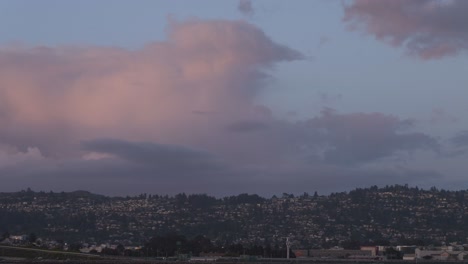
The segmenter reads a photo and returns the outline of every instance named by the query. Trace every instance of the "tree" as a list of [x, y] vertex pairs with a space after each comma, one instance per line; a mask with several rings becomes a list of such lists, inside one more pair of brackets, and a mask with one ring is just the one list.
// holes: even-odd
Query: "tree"
[[37, 238], [37, 235], [35, 233], [31, 233], [28, 237], [28, 241], [31, 243], [32, 243], [36, 242]]
[[106, 248], [108, 247], [104, 248], [103, 248], [101, 252], [101, 254], [108, 255], [118, 255], [118, 254], [117, 250], [110, 248]]
[[4, 240], [10, 237], [10, 233], [7, 231], [6, 231], [2, 234], [1, 239], [2, 240]]
[[125, 251], [125, 247], [121, 244], [120, 244], [116, 247], [116, 251], [117, 251], [119, 255], [123, 255], [124, 251]]
[[187, 197], [185, 193], [180, 193], [175, 196], [176, 204], [176, 205], [180, 207], [184, 206], [187, 201]]
[[227, 253], [226, 255], [230, 256], [234, 256], [236, 257], [244, 254], [244, 248], [242, 244], [238, 243], [236, 244], [231, 244], [227, 249]]
[[341, 243], [341, 246], [345, 249], [356, 250], [360, 249], [361, 243], [359, 241], [355, 240], [346, 240]]
[[170, 233], [163, 236], [156, 236], [152, 238], [145, 244], [144, 251], [148, 256], [157, 256], [161, 255], [166, 257], [173, 256], [177, 253], [182, 253], [178, 250], [184, 250], [186, 246], [187, 242], [185, 236], [178, 235], [173, 233]]
[[201, 252], [205, 252], [205, 253], [210, 251], [214, 248], [213, 247], [211, 240], [201, 235], [194, 237], [193, 239], [188, 241], [188, 243], [187, 250], [195, 255], [199, 255]]
[[390, 247], [385, 250], [384, 254], [387, 258], [388, 259], [402, 259], [402, 253], [399, 251], [398, 251], [392, 247]]
[[69, 245], [68, 250], [71, 251], [75, 252], [79, 252], [82, 247], [83, 246], [79, 243], [73, 243]]

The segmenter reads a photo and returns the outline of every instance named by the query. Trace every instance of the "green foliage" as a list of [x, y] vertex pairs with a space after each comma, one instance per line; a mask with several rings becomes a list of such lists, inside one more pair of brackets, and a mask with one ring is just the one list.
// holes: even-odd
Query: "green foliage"
[[403, 254], [399, 251], [398, 251], [392, 247], [390, 247], [385, 250], [384, 255], [388, 258], [386, 259], [392, 260], [401, 259], [403, 258]]

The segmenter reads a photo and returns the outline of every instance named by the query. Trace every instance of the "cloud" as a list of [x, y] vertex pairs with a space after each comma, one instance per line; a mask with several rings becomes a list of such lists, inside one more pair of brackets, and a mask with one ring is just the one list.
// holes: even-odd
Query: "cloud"
[[401, 0], [384, 0], [380, 1], [368, 0], [354, 0], [351, 4], [345, 5], [345, 12], [344, 21], [350, 25], [351, 30], [363, 29], [368, 34], [372, 35], [378, 39], [396, 47], [403, 46], [410, 55], [415, 55], [423, 59], [437, 59], [446, 56], [455, 55], [468, 49], [468, 16], [466, 16], [468, 9], [468, 2], [464, 0], [417, 0], [413, 1]]
[[263, 122], [259, 121], [248, 120], [244, 121], [241, 121], [233, 123], [227, 126], [227, 130], [229, 131], [236, 132], [250, 132], [268, 129], [268, 125]]
[[457, 118], [452, 115], [448, 113], [442, 108], [433, 108], [431, 112], [431, 116], [430, 117], [429, 122], [434, 124], [439, 123], [456, 123], [458, 120], [458, 118]]
[[[262, 31], [253, 25], [242, 21], [211, 20], [207, 21], [194, 19], [182, 22], [170, 21], [167, 40], [148, 44], [142, 49], [133, 51], [109, 47], [65, 47], [5, 48], [0, 50], [0, 121], [5, 125], [0, 128], [0, 141], [12, 143], [21, 147], [38, 146], [45, 155], [62, 155], [64, 151], [75, 148], [79, 140], [101, 137], [109, 137], [136, 140], [155, 140], [164, 143], [195, 142], [197, 137], [204, 137], [210, 127], [223, 126], [224, 120], [243, 117], [256, 110], [253, 101], [262, 89], [269, 70], [277, 62], [302, 59], [302, 55], [296, 51], [274, 42]], [[192, 113], [217, 113], [212, 119], [203, 121], [203, 116]], [[75, 142], [73, 148], [68, 145], [59, 142]], [[192, 134], [183, 133], [188, 129], [192, 130]]]
[[321, 104], [325, 105], [329, 105], [334, 104], [341, 100], [342, 100], [343, 96], [340, 94], [332, 94], [325, 92], [319, 92], [318, 95], [319, 99]]
[[[271, 40], [262, 30], [245, 21], [203, 20], [196, 19], [182, 22], [170, 21], [166, 40], [150, 43], [137, 51], [111, 47], [66, 47], [0, 48], [0, 143], [5, 143], [13, 150], [0, 149], [0, 190], [15, 190], [30, 187], [45, 190], [69, 190], [84, 189], [105, 194], [203, 192], [215, 194], [238, 193], [249, 191], [265, 194], [275, 191], [307, 191], [308, 186], [332, 190], [332, 181], [326, 181], [323, 177], [351, 185], [353, 181], [366, 182], [378, 182], [405, 179], [415, 176], [415, 182], [421, 178], [418, 168], [390, 168], [384, 161], [405, 152], [437, 149], [437, 141], [425, 134], [403, 130], [414, 128], [411, 121], [379, 113], [337, 113], [329, 109], [318, 116], [303, 120], [294, 121], [277, 118], [271, 109], [256, 102], [265, 90], [275, 64], [304, 58], [299, 52]], [[324, 94], [321, 100], [333, 102], [340, 97]], [[382, 161], [370, 169], [365, 167]], [[23, 166], [32, 162], [35, 166]]]
[[92, 153], [98, 153], [105, 154], [123, 159], [129, 161], [155, 167], [159, 169], [167, 170], [167, 174], [179, 175], [182, 169], [187, 172], [191, 171], [199, 173], [206, 169], [217, 169], [221, 167], [220, 163], [216, 161], [215, 157], [209, 153], [205, 151], [196, 150], [181, 146], [160, 144], [149, 142], [132, 142], [116, 139], [97, 139], [89, 141], [82, 142], [83, 149]]
[[447, 143], [444, 147], [444, 151], [440, 153], [442, 157], [446, 158], [451, 161], [456, 160], [460, 158], [463, 158], [468, 152], [468, 130], [462, 130], [457, 133], [451, 137], [448, 138]]
[[313, 154], [318, 155], [320, 159], [326, 162], [342, 164], [359, 164], [363, 162], [368, 162], [389, 157], [401, 151], [408, 152], [419, 150], [423, 150], [438, 151], [439, 146], [437, 140], [423, 133], [413, 132], [408, 132], [404, 133], [403, 128], [408, 128], [408, 120], [399, 120], [399, 118], [379, 113], [364, 113], [338, 114], [329, 109], [325, 109], [320, 116], [309, 120], [308, 125], [312, 130], [314, 134], [311, 148], [315, 151]]
[[318, 47], [319, 49], [323, 47], [325, 45], [331, 41], [330, 37], [326, 36], [322, 36], [319, 38]]
[[456, 135], [450, 139], [451, 143], [456, 146], [459, 147], [463, 147], [468, 146], [468, 131], [466, 130], [462, 131], [461, 131]]
[[32, 170], [18, 162], [0, 169], [0, 177], [7, 183], [1, 187], [23, 189], [29, 187], [44, 190], [69, 190], [84, 189], [112, 195], [132, 194], [144, 192], [168, 194], [201, 192], [219, 195], [253, 192], [265, 195], [286, 192], [299, 192], [318, 190], [322, 192], [339, 191], [363, 185], [405, 183], [420, 185], [441, 177], [439, 173], [422, 168], [407, 167], [405, 163], [386, 163], [385, 159], [396, 156], [402, 151], [413, 151], [436, 148], [437, 142], [425, 134], [407, 132], [413, 122], [378, 113], [339, 114], [327, 108], [321, 115], [306, 121], [291, 122], [272, 118], [261, 120], [269, 128], [256, 130], [257, 122], [247, 123], [249, 132], [251, 124], [254, 130], [262, 133], [231, 133], [227, 131], [217, 135], [215, 130], [208, 135], [210, 140], [202, 143], [210, 152], [185, 145], [162, 144], [155, 142], [104, 138], [81, 141], [80, 156], [64, 159], [42, 158], [36, 162]]
[[238, 4], [238, 8], [239, 12], [240, 12], [245, 16], [250, 18], [251, 17], [254, 15], [255, 11], [250, 0], [239, 0]]
[[27, 166], [28, 162], [30, 166], [32, 163], [43, 160], [44, 158], [39, 149], [35, 147], [29, 147], [23, 152], [19, 150], [15, 147], [8, 146], [3, 144], [0, 148], [0, 167], [7, 167], [12, 165], [19, 164]]
[[5, 182], [2, 188], [13, 188], [20, 189], [28, 186], [43, 190], [69, 190], [84, 189], [106, 194], [119, 195], [144, 192], [173, 194], [183, 191], [188, 193], [199, 192], [209, 192], [212, 185], [222, 187], [218, 194], [228, 189], [229, 183], [239, 178], [232, 175], [232, 170], [220, 159], [208, 152], [183, 146], [160, 144], [152, 142], [138, 142], [113, 139], [97, 139], [83, 142], [81, 150], [85, 153], [82, 158], [63, 159], [59, 160], [45, 159], [35, 163], [33, 170], [27, 167], [22, 163], [13, 163], [9, 166], [0, 166], [0, 176]]
[[97, 159], [70, 159], [55, 161], [43, 159], [35, 163], [33, 170], [22, 164], [0, 167], [0, 175], [4, 181], [1, 187], [14, 190], [30, 187], [37, 190], [61, 190], [70, 191], [81, 189], [112, 195], [137, 194], [142, 192], [164, 194], [175, 194], [180, 192], [193, 193], [207, 193], [219, 196], [249, 192], [269, 196], [284, 192], [299, 193], [316, 190], [325, 193], [376, 184], [380, 185], [400, 183], [416, 184], [420, 186], [440, 179], [441, 175], [436, 172], [422, 169], [412, 169], [404, 167], [345, 167], [332, 164], [310, 164], [302, 163], [290, 168], [284, 163], [271, 168], [231, 166], [221, 161], [213, 154], [183, 146], [168, 145], [149, 142], [138, 142], [113, 139], [97, 139], [82, 143], [82, 150], [91, 153], [107, 154]]

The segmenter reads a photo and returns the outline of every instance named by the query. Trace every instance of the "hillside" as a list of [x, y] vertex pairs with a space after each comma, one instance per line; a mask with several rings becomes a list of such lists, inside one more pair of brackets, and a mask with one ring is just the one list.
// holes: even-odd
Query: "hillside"
[[41, 237], [68, 241], [121, 243], [125, 245], [139, 245], [153, 236], [172, 232], [191, 237], [201, 234], [207, 236], [216, 244], [239, 243], [247, 245], [283, 244], [284, 237], [289, 236], [297, 247], [329, 247], [337, 245], [352, 247], [361, 244], [387, 244], [392, 243], [435, 244], [446, 242], [466, 243], [468, 235], [468, 191], [449, 191], [436, 189], [424, 190], [397, 185], [382, 188], [374, 187], [323, 196], [305, 194], [298, 196], [284, 193], [281, 197], [263, 198], [256, 195], [243, 194], [219, 199], [205, 195], [190, 195], [180, 194], [172, 197], [144, 194], [132, 197], [107, 197], [86, 192], [60, 193], [50, 193], [27, 191], [0, 194], [0, 231], [12, 234], [28, 234], [33, 232]]

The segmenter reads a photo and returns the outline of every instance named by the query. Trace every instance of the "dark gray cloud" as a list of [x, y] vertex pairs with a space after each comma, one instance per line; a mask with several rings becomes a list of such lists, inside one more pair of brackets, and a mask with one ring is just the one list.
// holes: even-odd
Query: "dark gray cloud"
[[136, 194], [144, 192], [166, 194], [173, 194], [181, 192], [194, 193], [211, 193], [211, 186], [223, 189], [217, 189], [218, 194], [228, 190], [228, 184], [220, 184], [226, 181], [227, 173], [218, 169], [214, 170], [210, 169], [197, 170], [190, 166], [170, 167], [161, 167], [110, 158], [97, 160], [68, 160], [53, 164], [47, 162], [36, 163], [33, 170], [23, 166], [0, 167], [0, 175], [3, 182], [1, 190], [19, 190], [30, 187], [36, 190], [72, 191], [77, 190], [87, 190], [98, 193], [113, 195], [119, 195]]
[[[441, 186], [441, 180], [445, 179], [442, 174], [433, 170], [421, 169], [413, 169], [406, 167], [399, 166], [380, 168], [347, 168], [334, 165], [327, 165], [321, 164], [301, 171], [297, 171], [296, 175], [282, 178], [283, 180], [274, 181], [271, 183], [264, 183], [276, 193], [288, 192], [295, 193], [319, 191], [319, 193], [325, 193], [345, 191], [355, 188], [376, 185], [381, 186], [397, 184], [408, 184], [421, 187], [428, 188], [432, 186]], [[449, 184], [449, 180], [444, 183]]]
[[328, 104], [333, 104], [342, 99], [343, 96], [340, 94], [331, 94], [327, 92], [320, 92], [318, 95], [320, 100], [323, 104], [330, 105]]
[[[0, 165], [0, 177], [4, 183], [0, 189], [20, 190], [29, 187], [36, 189], [60, 191], [64, 190], [71, 191], [81, 189], [101, 193], [115, 195], [134, 194], [144, 192], [174, 194], [180, 192], [194, 193], [201, 192], [215, 193], [219, 194], [229, 189], [229, 182], [238, 179], [231, 168], [215, 156], [205, 151], [173, 145], [161, 144], [149, 142], [136, 142], [114, 139], [96, 139], [82, 143], [82, 150], [89, 154], [82, 158], [78, 158], [57, 160], [40, 157], [32, 151], [21, 155], [17, 155], [20, 162], [10, 163], [4, 166]], [[212, 186], [217, 188], [212, 192]]]
[[239, 0], [238, 5], [238, 9], [244, 16], [251, 17], [254, 15], [255, 11], [252, 5], [252, 4], [251, 0]]
[[[16, 190], [25, 189], [30, 186], [35, 190], [73, 191], [80, 189], [110, 195], [121, 195], [142, 193], [173, 194], [182, 192], [191, 193], [206, 193], [219, 196], [235, 194], [246, 192], [269, 196], [285, 192], [294, 193], [312, 192], [317, 190], [322, 194], [337, 191], [344, 191], [353, 188], [373, 185], [400, 184], [407, 183], [424, 187], [430, 187], [442, 178], [440, 174], [434, 171], [401, 167], [373, 168], [348, 168], [335, 165], [317, 164], [304, 165], [293, 168], [284, 168], [278, 167], [273, 170], [265, 168], [244, 168], [224, 166], [214, 169], [197, 170], [190, 166], [185, 167], [183, 162], [178, 166], [162, 167], [155, 166], [144, 157], [142, 162], [137, 162], [138, 158], [127, 159], [111, 158], [104, 158], [96, 160], [85, 160], [79, 159], [62, 161], [58, 163], [47, 160], [25, 163], [12, 166], [0, 167], [0, 176], [2, 180], [2, 189]], [[129, 150], [129, 154], [121, 155], [136, 157], [146, 156], [147, 152], [143, 155], [134, 155], [135, 150]], [[121, 150], [108, 153], [123, 153]]]
[[446, 147], [445, 151], [442, 156], [446, 158], [455, 158], [466, 155], [468, 152], [468, 130], [464, 130], [459, 132], [450, 138], [448, 139], [449, 145], [447, 146]]
[[196, 150], [185, 147], [173, 145], [160, 144], [149, 142], [133, 142], [115, 139], [97, 139], [90, 141], [86, 141], [82, 143], [83, 149], [87, 151], [113, 155], [127, 161], [157, 168], [163, 173], [175, 175], [182, 173], [187, 173], [192, 172], [198, 174], [215, 170], [221, 169], [222, 165], [213, 155], [205, 151]]
[[459, 121], [458, 118], [457, 118], [449, 113], [448, 113], [442, 108], [437, 107], [432, 109], [429, 121], [430, 122], [434, 124], [443, 123], [455, 123]]
[[408, 53], [414, 55], [418, 56], [423, 59], [434, 59], [443, 57], [449, 55], [455, 55], [468, 49], [468, 1], [464, 0], [381, 0], [377, 1], [371, 0], [353, 0], [349, 5], [345, 5], [345, 14], [344, 21], [350, 24], [350, 29], [355, 30], [361, 28], [367, 33], [374, 36], [378, 39], [394, 46], [401, 46], [405, 47]]
[[316, 150], [314, 154], [319, 155], [322, 161], [330, 163], [354, 165], [366, 162], [369, 162], [388, 157], [390, 157], [399, 151], [404, 151], [409, 152], [419, 150], [425, 150], [438, 151], [439, 145], [438, 141], [434, 138], [423, 133], [415, 132], [401, 132], [402, 128], [410, 126], [411, 122], [379, 113], [367, 113], [337, 114], [331, 110], [327, 109], [318, 117], [309, 120], [308, 125], [313, 132], [313, 142], [316, 144], [311, 146]]
[[468, 130], [463, 130], [465, 131], [461, 131], [449, 140], [454, 145], [458, 147], [464, 147], [468, 146]]
[[246, 121], [241, 121], [233, 123], [227, 126], [227, 130], [229, 131], [236, 132], [250, 132], [268, 129], [269, 127], [265, 122], [250, 120], [244, 120]]
[[414, 121], [377, 113], [362, 113], [340, 114], [330, 109], [325, 109], [320, 116], [304, 121], [292, 122], [273, 118], [269, 115], [261, 115], [255, 119], [229, 123], [217, 130], [209, 130], [205, 141], [201, 141], [197, 144], [173, 145], [147, 141], [134, 141], [111, 138], [105, 138], [83, 141], [80, 148], [80, 155], [58, 159], [52, 156], [41, 156], [39, 149], [30, 149], [26, 152], [20, 149], [14, 154], [0, 150], [0, 177], [4, 183], [0, 190], [16, 190], [31, 187], [44, 190], [70, 190], [83, 189], [112, 195], [144, 192], [173, 194], [181, 192], [202, 192], [218, 195], [252, 192], [264, 195], [286, 192], [298, 193], [316, 190], [323, 192], [342, 191], [352, 187], [400, 183], [421, 185], [441, 176], [436, 171], [407, 167], [406, 162], [387, 164], [384, 160], [394, 158], [401, 152], [413, 152], [419, 150], [438, 151], [438, 141], [424, 133], [412, 132]]

